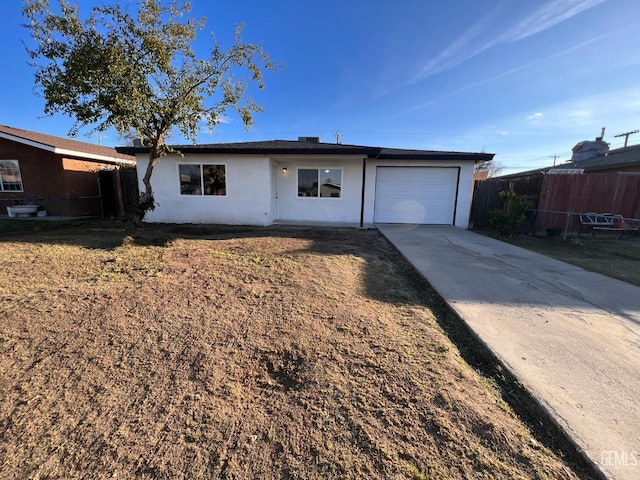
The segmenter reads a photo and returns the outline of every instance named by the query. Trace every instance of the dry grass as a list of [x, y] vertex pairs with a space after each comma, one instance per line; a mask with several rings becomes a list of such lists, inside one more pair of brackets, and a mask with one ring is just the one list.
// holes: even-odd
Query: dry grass
[[245, 478], [345, 479], [516, 478], [576, 478], [576, 473], [514, 414], [493, 384], [469, 366], [439, 324], [447, 314], [435, 295], [375, 230], [237, 229], [150, 227], [134, 232], [99, 225], [3, 237], [0, 253], [0, 391], [0, 477], [10, 479], [138, 478], [142, 479]]
[[616, 234], [601, 234], [597, 236], [584, 235], [563, 240], [559, 237], [539, 237], [528, 235], [514, 235], [510, 237], [504, 237], [496, 236], [496, 238], [533, 251], [567, 262], [585, 269], [640, 286], [640, 238], [630, 238], [618, 239]]

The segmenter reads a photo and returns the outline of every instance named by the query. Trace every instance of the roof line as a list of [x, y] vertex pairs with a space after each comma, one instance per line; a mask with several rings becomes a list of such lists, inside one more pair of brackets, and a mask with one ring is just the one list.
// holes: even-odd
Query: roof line
[[[344, 155], [365, 155], [369, 158], [382, 159], [415, 160], [419, 159], [440, 160], [472, 160], [478, 162], [491, 161], [495, 155], [487, 153], [454, 152], [376, 147], [336, 144], [318, 144], [316, 149], [313, 145], [308, 145], [303, 143], [298, 146], [296, 141], [265, 141], [260, 147], [253, 144], [262, 142], [248, 142], [243, 146], [243, 142], [227, 144], [185, 145], [175, 145], [171, 147], [182, 153], [209, 153], [263, 155]], [[149, 147], [139, 146], [125, 146], [123, 147], [115, 147], [118, 152], [131, 155], [150, 152]], [[287, 142], [288, 145], [263, 145], [271, 142]]]
[[134, 165], [137, 163], [133, 160], [130, 160], [113, 157], [74, 150], [63, 149], [50, 145], [3, 132], [0, 132], [0, 137], [9, 140], [46, 151], [61, 155], [66, 155], [88, 159], [105, 161], [125, 165]]
[[56, 147], [53, 151], [57, 154], [73, 156], [91, 159], [95, 160], [108, 161], [119, 164], [126, 165], [136, 165], [135, 160], [130, 160], [113, 157], [102, 155], [83, 152], [61, 149]]

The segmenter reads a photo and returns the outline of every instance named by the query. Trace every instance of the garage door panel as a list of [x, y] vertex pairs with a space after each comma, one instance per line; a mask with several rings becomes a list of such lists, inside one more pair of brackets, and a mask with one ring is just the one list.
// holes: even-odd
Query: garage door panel
[[376, 198], [374, 220], [379, 223], [406, 223], [429, 224], [452, 224], [455, 210], [456, 189], [458, 177], [458, 168], [410, 167], [377, 167]]

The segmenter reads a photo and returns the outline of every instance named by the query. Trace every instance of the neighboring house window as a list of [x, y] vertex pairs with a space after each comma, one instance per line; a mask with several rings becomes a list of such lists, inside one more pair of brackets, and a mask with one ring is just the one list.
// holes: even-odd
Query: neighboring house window
[[23, 191], [23, 187], [18, 160], [0, 160], [0, 191]]
[[192, 164], [179, 164], [180, 193], [183, 195], [211, 195], [222, 196], [226, 195], [226, 174], [224, 165]]
[[298, 170], [298, 197], [305, 197], [336, 198], [341, 197], [341, 187], [342, 169], [331, 168], [309, 169], [302, 168]]

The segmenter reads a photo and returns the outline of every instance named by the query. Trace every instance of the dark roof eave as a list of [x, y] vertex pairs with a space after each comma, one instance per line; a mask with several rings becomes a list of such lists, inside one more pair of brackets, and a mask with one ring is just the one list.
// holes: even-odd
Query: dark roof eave
[[375, 158], [385, 160], [419, 160], [442, 161], [450, 161], [454, 160], [465, 161], [473, 161], [476, 163], [492, 161], [495, 155], [495, 154], [472, 153], [452, 152], [427, 152], [423, 153], [417, 153], [397, 154], [399, 153], [381, 154]]
[[[281, 155], [285, 154], [298, 155], [302, 154], [309, 155], [356, 155], [375, 156], [380, 149], [367, 147], [355, 148], [326, 148], [313, 150], [308, 148], [262, 148], [258, 147], [236, 148], [219, 147], [197, 146], [174, 146], [175, 150], [185, 154], [190, 153], [210, 154], [214, 153], [221, 154], [238, 154], [261, 155]], [[132, 155], [138, 154], [149, 153], [150, 149], [147, 147], [116, 147], [116, 150], [120, 153]]]
[[[289, 147], [285, 148], [279, 147], [249, 147], [201, 146], [173, 146], [175, 150], [185, 154], [193, 153], [208, 154], [238, 154], [261, 155], [361, 155], [372, 159], [395, 160], [430, 160], [434, 161], [443, 160], [449, 161], [454, 160], [481, 162], [491, 161], [496, 154], [453, 152], [423, 151], [409, 151], [405, 153], [393, 152], [385, 152], [384, 148], [370, 147], [345, 146], [327, 147], [312, 149], [305, 147], [296, 148]], [[119, 153], [131, 155], [149, 153], [150, 149], [146, 147], [115, 147]]]
[[[593, 171], [608, 170], [620, 168], [624, 168], [635, 167], [640, 166], [640, 160], [635, 162], [625, 162], [606, 164], [601, 164], [584, 167], [585, 171]], [[579, 168], [577, 165], [575, 168]]]

